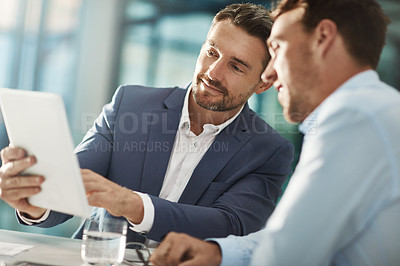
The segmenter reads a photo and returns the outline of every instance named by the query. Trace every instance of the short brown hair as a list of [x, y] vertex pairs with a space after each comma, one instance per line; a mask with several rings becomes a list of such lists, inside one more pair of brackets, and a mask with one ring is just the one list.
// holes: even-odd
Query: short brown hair
[[385, 44], [387, 26], [390, 21], [388, 17], [383, 12], [380, 5], [374, 0], [282, 0], [272, 13], [273, 20], [284, 13], [299, 7], [304, 8], [305, 12], [301, 21], [307, 30], [312, 31], [322, 19], [329, 19], [336, 23], [339, 32], [343, 37], [346, 46], [349, 52], [360, 65], [368, 65], [375, 69], [379, 62], [380, 55]]
[[[212, 22], [211, 28], [217, 23], [224, 20], [228, 19], [235, 25], [246, 31], [250, 35], [259, 39], [265, 43], [269, 37], [271, 32], [273, 21], [270, 15], [270, 11], [266, 8], [260, 5], [248, 3], [242, 4], [233, 4], [229, 5], [217, 13], [214, 18]], [[269, 60], [269, 53], [267, 53], [267, 59], [264, 66], [266, 66]], [[266, 49], [267, 52], [267, 46]]]

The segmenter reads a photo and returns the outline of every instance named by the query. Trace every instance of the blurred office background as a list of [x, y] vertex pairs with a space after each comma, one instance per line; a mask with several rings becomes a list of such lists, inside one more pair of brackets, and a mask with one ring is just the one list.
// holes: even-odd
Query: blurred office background
[[[101, 110], [102, 106], [108, 102], [119, 84], [136, 84], [154, 86], [186, 86], [191, 80], [197, 56], [209, 28], [213, 15], [228, 4], [243, 1], [216, 0], [49, 0], [0, 0], [0, 87], [4, 87], [28, 90], [57, 92], [64, 98], [74, 143], [78, 144]], [[400, 2], [396, 0], [380, 0], [383, 7], [392, 20], [389, 30], [387, 44], [382, 55], [379, 71], [383, 80], [396, 87], [400, 88], [400, 22]], [[261, 95], [252, 96], [250, 106], [275, 128], [295, 145], [298, 154], [300, 150], [302, 137], [296, 126], [287, 124], [284, 120], [279, 104], [276, 99], [276, 91], [272, 89]], [[80, 218], [75, 218], [64, 224], [50, 229], [41, 229], [18, 225], [15, 218], [14, 210], [0, 200], [0, 229], [9, 229], [65, 236], [70, 236], [80, 222]], [[7, 146], [9, 142], [0, 114], [0, 148]], [[263, 1], [249, 1], [270, 7], [269, 0]]]

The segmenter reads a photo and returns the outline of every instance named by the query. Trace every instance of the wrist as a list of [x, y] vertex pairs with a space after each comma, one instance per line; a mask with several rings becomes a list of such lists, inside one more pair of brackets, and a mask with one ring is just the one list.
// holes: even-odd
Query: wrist
[[213, 241], [208, 241], [208, 242], [210, 245], [210, 253], [213, 255], [209, 257], [212, 258], [213, 258], [213, 265], [220, 265], [222, 262], [222, 252], [220, 247], [218, 243]]
[[135, 224], [139, 224], [142, 222], [144, 215], [144, 206], [143, 202], [141, 198], [138, 194], [133, 191], [129, 190], [130, 196], [130, 202], [126, 205], [130, 207], [129, 208], [127, 215], [125, 217], [130, 221]]
[[46, 209], [39, 209], [41, 210], [27, 212], [21, 211], [19, 211], [20, 214], [26, 218], [34, 220], [37, 220], [43, 217], [43, 216], [46, 212]]

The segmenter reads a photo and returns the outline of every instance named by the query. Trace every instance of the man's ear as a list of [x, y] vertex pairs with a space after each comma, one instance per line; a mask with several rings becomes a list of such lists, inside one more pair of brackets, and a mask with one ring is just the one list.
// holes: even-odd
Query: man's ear
[[264, 83], [266, 82], [260, 81], [255, 90], [255, 93], [260, 94], [269, 89], [273, 84], [272, 80], [271, 82]]
[[327, 54], [329, 50], [332, 46], [338, 33], [337, 31], [337, 27], [336, 23], [329, 19], [322, 19], [316, 27], [314, 33], [315, 33], [316, 43], [315, 43], [320, 55], [323, 57]]

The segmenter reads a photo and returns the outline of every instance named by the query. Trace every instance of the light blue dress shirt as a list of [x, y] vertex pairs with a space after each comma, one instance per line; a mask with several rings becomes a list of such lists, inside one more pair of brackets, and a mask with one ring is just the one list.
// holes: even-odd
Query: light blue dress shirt
[[222, 265], [256, 265], [303, 265], [307, 266], [320, 265], [400, 265], [400, 93], [382, 82], [375, 71], [368, 70], [351, 78], [326, 99], [303, 123], [300, 128], [305, 134], [300, 160], [283, 197], [263, 230], [244, 237], [231, 236], [225, 239], [215, 239], [221, 247], [223, 258]]

